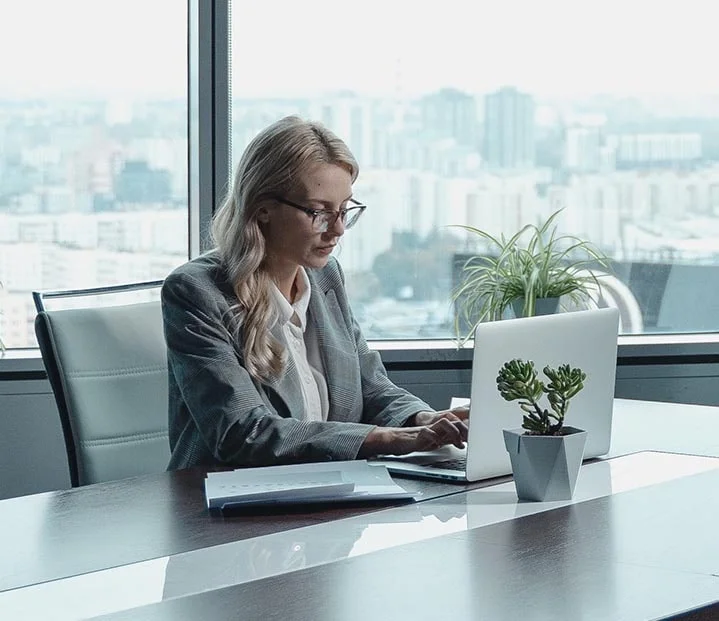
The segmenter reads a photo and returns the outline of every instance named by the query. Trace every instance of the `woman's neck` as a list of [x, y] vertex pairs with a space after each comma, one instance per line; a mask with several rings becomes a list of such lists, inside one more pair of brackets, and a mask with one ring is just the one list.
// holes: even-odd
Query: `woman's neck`
[[294, 266], [290, 268], [280, 269], [270, 269], [270, 275], [281, 293], [291, 305], [294, 301], [297, 293], [297, 281], [299, 266]]

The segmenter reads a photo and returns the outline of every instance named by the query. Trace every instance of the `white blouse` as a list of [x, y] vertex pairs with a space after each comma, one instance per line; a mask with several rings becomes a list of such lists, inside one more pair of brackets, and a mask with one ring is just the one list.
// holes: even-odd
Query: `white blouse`
[[316, 335], [313, 330], [307, 330], [307, 313], [311, 291], [311, 286], [305, 270], [300, 266], [296, 281], [297, 293], [294, 303], [290, 304], [273, 282], [271, 290], [272, 298], [278, 314], [277, 319], [271, 330], [272, 335], [284, 346], [287, 355], [291, 357], [299, 373], [304, 403], [303, 420], [316, 421], [326, 421], [329, 409], [328, 390]]

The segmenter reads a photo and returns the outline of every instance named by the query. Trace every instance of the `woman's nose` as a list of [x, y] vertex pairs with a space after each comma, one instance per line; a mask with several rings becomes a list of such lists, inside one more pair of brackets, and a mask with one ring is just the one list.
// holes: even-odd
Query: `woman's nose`
[[342, 215], [338, 213], [331, 224], [325, 233], [333, 237], [339, 237], [343, 235], [345, 231], [345, 224]]

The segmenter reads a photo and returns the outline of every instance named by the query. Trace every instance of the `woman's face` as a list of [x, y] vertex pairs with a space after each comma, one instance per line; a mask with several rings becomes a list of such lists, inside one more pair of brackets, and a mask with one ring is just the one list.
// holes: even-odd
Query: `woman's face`
[[[297, 208], [277, 201], [269, 201], [266, 207], [261, 208], [258, 216], [266, 239], [266, 257], [270, 270], [280, 273], [295, 269], [299, 266], [310, 268], [320, 268], [326, 265], [330, 255], [344, 232], [344, 225], [338, 217], [325, 232], [318, 232], [314, 229], [312, 216]], [[335, 212], [344, 207], [352, 194], [352, 179], [349, 171], [339, 165], [322, 163], [311, 168], [299, 179], [296, 187], [285, 196], [280, 197], [301, 206], [314, 210], [325, 210]]]

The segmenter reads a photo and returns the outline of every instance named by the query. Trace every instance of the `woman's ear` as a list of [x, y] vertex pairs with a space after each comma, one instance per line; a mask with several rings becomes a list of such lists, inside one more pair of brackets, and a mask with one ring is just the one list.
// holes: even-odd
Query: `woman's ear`
[[263, 206], [258, 209], [257, 214], [257, 220], [262, 224], [267, 224], [270, 218], [269, 209]]

